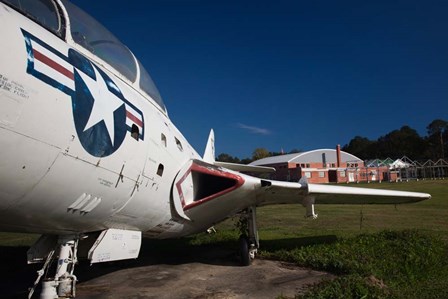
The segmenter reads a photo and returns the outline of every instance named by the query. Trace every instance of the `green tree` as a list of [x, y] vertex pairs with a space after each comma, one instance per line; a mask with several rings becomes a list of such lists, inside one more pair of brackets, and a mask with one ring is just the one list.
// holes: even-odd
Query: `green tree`
[[293, 149], [290, 151], [289, 150], [289, 154], [298, 153], [304, 152], [300, 149], [295, 148]]
[[249, 164], [254, 161], [253, 159], [249, 158], [245, 158], [240, 161], [241, 164], [245, 164], [245, 165]]
[[342, 150], [352, 154], [362, 159], [368, 159], [378, 157], [376, 151], [376, 141], [372, 141], [367, 138], [359, 136], [355, 136], [349, 143], [348, 145], [343, 146]]
[[267, 149], [263, 148], [257, 148], [253, 151], [252, 158], [254, 161], [257, 160], [271, 156], [269, 151]]
[[445, 158], [445, 150], [448, 144], [448, 122], [444, 120], [440, 119], [436, 119], [431, 122], [427, 127], [427, 131], [428, 135], [427, 140], [429, 149], [428, 150], [430, 154], [431, 158], [435, 159], [440, 158]]
[[381, 137], [373, 141], [367, 138], [359, 136], [354, 137], [349, 143], [341, 149], [356, 156], [364, 160], [368, 159], [379, 158], [383, 159], [388, 157], [395, 158], [400, 158], [405, 155], [412, 159], [419, 159], [426, 158], [425, 151], [426, 153], [427, 145], [426, 139], [418, 135], [417, 131], [406, 125], [397, 130], [394, 130]]
[[240, 159], [238, 157], [234, 157], [230, 155], [225, 153], [221, 153], [217, 158], [216, 160], [221, 162], [236, 163], [240, 163]]
[[412, 159], [417, 159], [422, 157], [422, 154], [425, 148], [425, 143], [424, 139], [420, 137], [416, 130], [413, 129], [408, 126], [404, 126], [399, 130], [395, 130], [385, 135], [380, 137], [377, 142], [377, 149], [378, 157], [384, 158], [388, 157], [395, 158], [400, 158], [405, 155]]

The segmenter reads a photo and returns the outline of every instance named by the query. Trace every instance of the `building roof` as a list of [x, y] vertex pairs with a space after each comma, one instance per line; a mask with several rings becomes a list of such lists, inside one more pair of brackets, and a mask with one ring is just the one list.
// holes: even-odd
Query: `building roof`
[[[336, 149], [319, 149], [306, 152], [290, 154], [283, 155], [264, 158], [250, 163], [252, 165], [266, 165], [282, 163], [304, 163], [321, 162], [325, 159], [326, 163], [336, 163]], [[353, 155], [343, 151], [341, 151], [341, 162], [358, 162], [363, 160]]]
[[366, 166], [369, 167], [375, 167], [388, 166], [394, 162], [395, 161], [390, 158], [387, 158], [383, 160], [379, 159], [367, 160], [366, 162]]

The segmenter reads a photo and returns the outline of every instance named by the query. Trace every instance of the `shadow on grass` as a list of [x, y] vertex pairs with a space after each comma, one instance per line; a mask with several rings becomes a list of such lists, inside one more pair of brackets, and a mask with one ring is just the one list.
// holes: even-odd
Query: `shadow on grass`
[[[189, 238], [182, 239], [160, 240], [143, 239], [142, 245], [138, 259], [95, 264], [91, 266], [87, 260], [81, 260], [74, 270], [79, 282], [83, 282], [124, 269], [154, 265], [176, 265], [194, 263], [199, 263], [217, 266], [240, 266], [237, 254], [237, 240], [229, 240], [213, 242], [208, 241], [204, 244], [191, 245], [193, 239]], [[36, 271], [42, 268], [42, 264], [27, 265], [26, 254], [28, 247], [24, 246], [18, 247], [0, 246], [0, 256], [4, 258], [0, 266], [0, 288], [2, 292], [1, 298], [26, 298], [29, 290], [37, 276]], [[316, 237], [295, 238], [271, 240], [260, 240], [262, 250], [273, 251], [283, 249], [289, 250], [299, 247], [316, 244], [328, 244], [336, 241], [336, 236], [320, 236]], [[37, 289], [33, 298], [39, 298], [40, 289]], [[54, 270], [49, 273], [53, 274]]]

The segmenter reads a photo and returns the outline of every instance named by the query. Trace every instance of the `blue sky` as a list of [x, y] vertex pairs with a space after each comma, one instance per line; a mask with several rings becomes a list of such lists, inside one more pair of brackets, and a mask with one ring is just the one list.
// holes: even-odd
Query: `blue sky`
[[102, 23], [129, 47], [148, 70], [156, 83], [167, 107], [170, 118], [198, 152], [202, 155], [210, 128], [215, 129], [217, 154], [224, 152], [241, 158], [250, 157], [254, 148], [263, 147], [271, 151], [298, 149], [334, 148], [336, 144], [344, 145], [357, 135], [374, 139], [406, 124], [425, 136], [428, 123], [437, 118], [448, 119], [448, 1], [395, 1], [391, 0], [377, 1], [236, 1], [232, 0], [210, 1], [191, 0], [110, 1], [72, 0], [79, 6]]

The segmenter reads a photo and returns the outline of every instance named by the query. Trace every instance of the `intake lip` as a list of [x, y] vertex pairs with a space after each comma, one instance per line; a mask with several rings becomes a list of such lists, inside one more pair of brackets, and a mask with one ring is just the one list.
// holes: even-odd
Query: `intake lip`
[[197, 160], [192, 160], [191, 164], [184, 173], [175, 183], [176, 189], [184, 211], [190, 209], [217, 198], [238, 188], [243, 185], [245, 181], [242, 177], [223, 168]]

